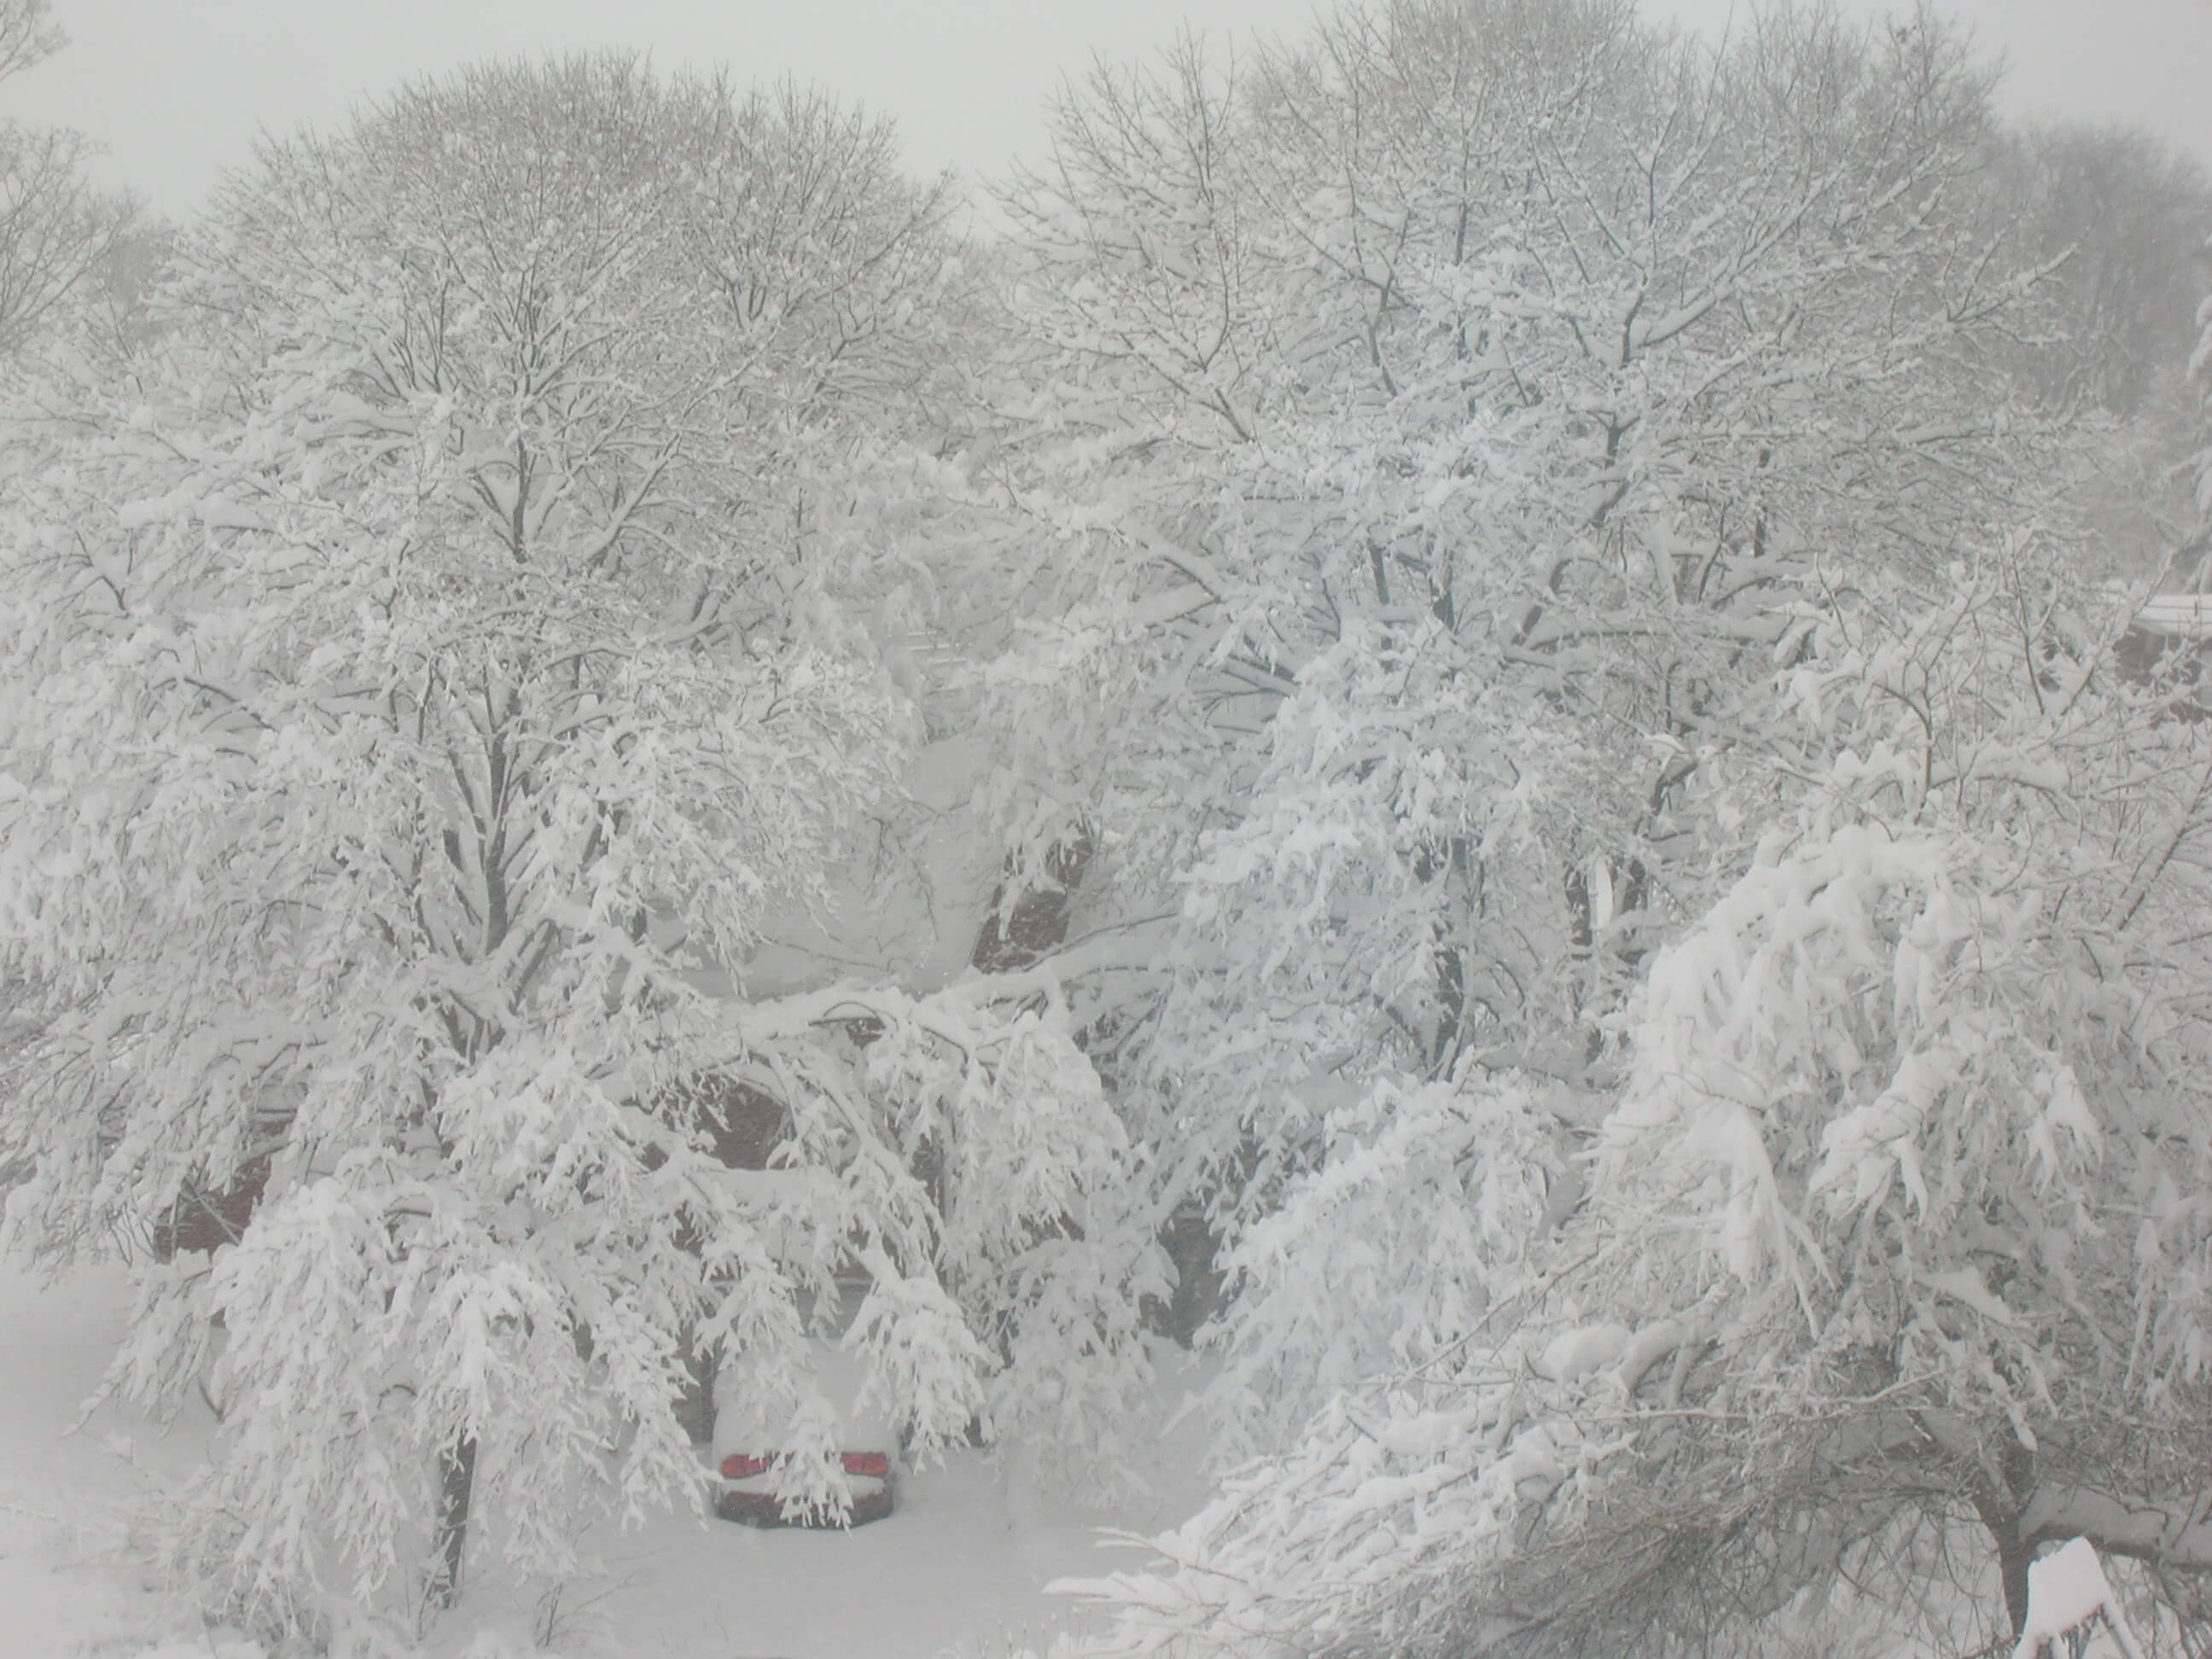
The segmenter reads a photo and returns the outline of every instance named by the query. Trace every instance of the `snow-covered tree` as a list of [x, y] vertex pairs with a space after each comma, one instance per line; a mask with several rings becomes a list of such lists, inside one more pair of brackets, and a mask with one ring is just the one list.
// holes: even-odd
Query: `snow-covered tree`
[[[2200, 330], [2198, 342], [2189, 362], [2190, 378], [2197, 390], [2203, 416], [2197, 428], [2202, 445], [2195, 454], [2192, 469], [2196, 488], [2195, 502], [2201, 528], [2212, 534], [2212, 293], [2209, 293], [2199, 307], [2197, 319]], [[2199, 558], [2203, 556], [2205, 536], [2197, 538]], [[2212, 257], [2212, 238], [2208, 238], [2207, 254]]]
[[[1103, 1211], [1128, 1150], [1045, 978], [1011, 976], [920, 1003], [886, 985], [810, 989], [769, 1004], [732, 989], [770, 921], [825, 905], [867, 811], [893, 800], [915, 716], [871, 648], [873, 608], [918, 580], [873, 459], [943, 441], [942, 198], [898, 176], [888, 133], [803, 92], [759, 97], [593, 58], [480, 70], [396, 94], [337, 134], [273, 144], [181, 244], [157, 298], [163, 324], [118, 380], [59, 385], [14, 418], [0, 561], [0, 960], [12, 998], [0, 1132], [9, 1237], [57, 1262], [115, 1250], [137, 1260], [142, 1295], [114, 1385], [163, 1407], [204, 1382], [223, 1421], [182, 1538], [246, 1611], [280, 1624], [313, 1620], [320, 1595], [452, 1596], [473, 1528], [527, 1569], [560, 1571], [584, 1518], [696, 1500], [705, 1473], [677, 1413], [697, 1355], [717, 1353], [799, 1423], [823, 1423], [807, 1338], [833, 1326], [841, 1276], [870, 1284], [850, 1338], [922, 1453], [984, 1416], [1010, 1427], [1061, 1415], [1060, 1451], [1092, 1450], [1094, 1391], [1142, 1361], [1133, 1313], [1152, 1257]], [[781, 1478], [791, 1503], [841, 1511], [848, 1496], [834, 1459], [793, 1456]], [[766, 1159], [724, 1157], [736, 1097], [775, 1106]], [[207, 1258], [179, 1245], [191, 1213], [223, 1216], [240, 1235]]]
[[[2185, 1112], [2198, 962], [2162, 921], [2193, 904], [2193, 732], [2101, 678], [2111, 633], [2063, 489], [2075, 435], [1991, 368], [2054, 269], [1989, 217], [1987, 77], [1929, 15], [1862, 31], [1826, 13], [1764, 12], [1718, 51], [1637, 27], [1624, 7], [1399, 4], [1336, 14], [1306, 46], [1261, 51], [1221, 73], [1187, 49], [1155, 72], [1103, 70], [1063, 110], [1052, 165], [1015, 186], [1012, 300], [1046, 382], [1009, 416], [1005, 498], [1064, 549], [997, 672], [1036, 794], [1085, 813], [1103, 849], [1091, 920], [1165, 935], [1150, 965], [1087, 984], [1146, 1151], [1157, 1211], [1207, 1203], [1233, 1279], [1216, 1404], [1226, 1455], [1275, 1449], [1167, 1548], [1180, 1571], [1118, 1587], [1127, 1647], [1177, 1636], [1200, 1651], [1455, 1650], [1480, 1638], [1573, 1650], [1607, 1620], [1693, 1627], [1700, 1595], [1771, 1611], [1863, 1545], [1924, 1565], [1888, 1522], [1965, 1514], [2009, 1584], [2065, 1483], [2095, 1465], [2092, 1427], [2143, 1380], [2020, 1378], [2034, 1340], [1980, 1350], [1925, 1283], [1861, 1316], [1868, 1248], [1967, 1293], [1958, 1208], [1909, 1182], [1844, 1198], [1842, 1124], [1880, 1147], [1875, 1102], [1926, 1101], [1927, 1134], [1989, 1183], [2065, 1186], [2092, 1242], [2154, 1193], [2085, 1153], [2115, 1099]], [[1735, 1042], [1725, 1012], [1684, 1039], [1672, 996], [1699, 949], [1767, 964], [1746, 1029], [1776, 1048], [1747, 1090], [1808, 1090], [1770, 1129], [1787, 1281], [1729, 1254], [1760, 1181], [1747, 1141], [1680, 1116], [1635, 1131], [1644, 1101], [1690, 1063], [1668, 1043]], [[2159, 872], [2077, 929], [2089, 958], [2007, 954], [1988, 980], [1893, 962], [1885, 946], [1961, 914], [2043, 940], [2068, 933], [2098, 870]], [[2019, 1395], [2048, 1385], [2052, 1447], [2021, 1485], [1983, 1488], [1960, 1440], [1911, 1457], [1884, 1437], [1920, 1410], [2001, 1453]], [[1948, 1346], [1866, 1443], [1851, 1366], [1932, 1321]], [[2180, 1047], [2079, 1022], [2117, 959]], [[2150, 1504], [2173, 1501], [2185, 1408], [2129, 1444]], [[2145, 1285], [2126, 1314], [2083, 1292], [2099, 1344], [2139, 1310], [2187, 1322], [2194, 1291]], [[1835, 858], [1846, 915], [1794, 917]], [[1642, 1224], [1711, 1188], [1710, 1210], [1653, 1239]], [[1015, 697], [1047, 675], [1082, 691], [1024, 716]], [[1647, 1410], [1692, 1443], [1648, 1462]], [[1844, 1237], [1892, 1203], [1911, 1238]], [[2043, 1115], [1963, 1126], [2015, 1096]], [[1607, 1552], [1683, 1571], [1608, 1576]]]
[[2063, 261], [1985, 350], [1991, 374], [2024, 389], [2044, 411], [2071, 410], [2067, 479], [2050, 521], [2080, 526], [2086, 560], [2112, 578], [2151, 581], [2195, 563], [2197, 530], [2189, 477], [2175, 462], [2193, 449], [2195, 397], [2187, 366], [2197, 336], [2196, 306], [2212, 274], [2203, 240], [2212, 231], [2212, 184], [2197, 164], [2139, 130], [2060, 127], [2002, 136], [1980, 192], [1994, 234], [2033, 263]]
[[[83, 136], [67, 130], [31, 127], [13, 119], [0, 119], [0, 357], [20, 351], [73, 289], [97, 275], [133, 232], [137, 211], [131, 201], [95, 191], [83, 178], [82, 165], [92, 148]], [[66, 43], [63, 33], [52, 23], [50, 0], [0, 0], [0, 83], [38, 64]]]
[[[1103, 828], [1117, 916], [1180, 915], [1133, 1036], [1132, 1097], [1153, 1107], [1162, 1206], [1204, 1194], [1230, 1235], [1262, 1217], [1327, 1141], [1330, 1105], [1474, 1071], [1528, 1070], [1587, 1100], [1613, 1018], [1656, 942], [1706, 903], [1748, 851], [1743, 825], [1713, 817], [1741, 740], [1766, 723], [1773, 667], [1803, 655], [1818, 618], [1873, 572], [1940, 573], [1977, 527], [2035, 512], [2051, 436], [1992, 392], [1975, 348], [2045, 272], [1996, 258], [1966, 185], [1988, 136], [1984, 79], [1935, 21], [1859, 33], [1827, 15], [1762, 15], [1723, 52], [1641, 28], [1617, 5], [1396, 5], [1338, 14], [1304, 46], [1265, 51], [1221, 74], [1188, 48], [1156, 72], [1103, 70], [1063, 110], [1053, 166], [1009, 196], [1022, 228], [1012, 303], [1048, 368], [1014, 434], [1035, 471], [1009, 487], [1016, 507], [1088, 551], [1029, 624], [1033, 658], [1087, 694], [1008, 723], [1033, 732], [1035, 769]], [[1241, 1433], [1288, 1430], [1238, 1410]]]
[[[1472, 1077], [1417, 1112], [1382, 1094], [1328, 1121], [1352, 1145], [1298, 1182], [1243, 1246], [1270, 1335], [1288, 1341], [1285, 1240], [1338, 1283], [1383, 1279], [1418, 1322], [1360, 1340], [1376, 1362], [1323, 1400], [1286, 1455], [1246, 1469], [1161, 1550], [1168, 1568], [1092, 1585], [1119, 1613], [1103, 1652], [1138, 1652], [1171, 1635], [1197, 1653], [1587, 1652], [1726, 1635], [1847, 1580], [1905, 1614], [1985, 1559], [2015, 1626], [2037, 1547], [2077, 1535], [2187, 1579], [2212, 1569], [2201, 1505], [2210, 1215], [2203, 1208], [2207, 1044], [2204, 847], [2212, 826], [2205, 730], [2111, 678], [2102, 654], [2124, 617], [2067, 588], [2053, 559], [2014, 544], [1954, 573], [1948, 593], [1890, 587], [1869, 611], [1823, 625], [1813, 659], [1780, 677], [1766, 768], [1792, 781], [1742, 872], [1651, 959], [1620, 1019], [1620, 1069], [1572, 1206], [1544, 1201], [1557, 1159], [1528, 1126], [1546, 1105], [1523, 1077]], [[1407, 1200], [1436, 1218], [1441, 1265], [1395, 1241], [1418, 1221], [1377, 1219]], [[1517, 1220], [1492, 1239], [1473, 1231], [1489, 1217]]]
[[2096, 405], [2124, 419], [2146, 411], [2184, 368], [2193, 335], [2193, 312], [2208, 270], [2201, 248], [2212, 219], [2212, 183], [2199, 163], [2140, 130], [2057, 125], [2033, 128], [2010, 139], [1990, 174], [1990, 207], [2033, 261], [2063, 256], [2064, 264], [2038, 300], [2044, 316], [2028, 320], [2008, 349], [2039, 397], [2052, 403]]

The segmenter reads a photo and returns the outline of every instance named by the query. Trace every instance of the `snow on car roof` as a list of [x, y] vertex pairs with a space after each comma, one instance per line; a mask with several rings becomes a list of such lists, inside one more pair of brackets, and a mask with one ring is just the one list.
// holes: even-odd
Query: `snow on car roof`
[[[900, 1447], [896, 1424], [872, 1401], [865, 1411], [861, 1404], [870, 1374], [866, 1358], [830, 1340], [817, 1338], [809, 1342], [813, 1382], [834, 1413], [837, 1425], [836, 1449], [841, 1451], [876, 1451], [895, 1457]], [[748, 1399], [741, 1366], [725, 1366], [715, 1380], [716, 1417], [712, 1453], [716, 1462], [737, 1451], [763, 1456], [780, 1449], [787, 1431], [781, 1413], [764, 1413], [758, 1400]]]

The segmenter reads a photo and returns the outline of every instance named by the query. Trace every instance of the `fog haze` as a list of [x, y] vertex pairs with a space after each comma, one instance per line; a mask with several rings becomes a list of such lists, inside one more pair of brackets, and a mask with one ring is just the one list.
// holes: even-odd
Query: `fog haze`
[[[805, 5], [644, 0], [618, 9], [581, 0], [394, 0], [360, 7], [299, 0], [64, 0], [55, 9], [72, 42], [67, 52], [0, 90], [7, 114], [77, 127], [106, 146], [105, 179], [130, 185], [173, 216], [191, 212], [222, 169], [248, 160], [254, 133], [337, 121], [361, 97], [475, 59], [604, 46], [638, 47], [665, 67], [727, 65], [742, 82], [795, 76], [896, 118], [911, 167], [988, 177], [1043, 148], [1045, 106], [1056, 85], [1098, 55], [1124, 60], [1158, 49], [1187, 27], [1223, 44], [1301, 32], [1315, 11], [1304, 0], [819, 0]], [[2138, 124], [2212, 163], [2212, 0], [2118, 0], [2094, 8], [2063, 0], [1974, 0], [1943, 9], [1970, 21], [1982, 46], [2007, 61], [2006, 108], [2015, 116]], [[1735, 14], [1732, 0], [1656, 0], [1644, 12], [1715, 33]], [[1882, 9], [1863, 0], [1846, 0], [1855, 13]]]

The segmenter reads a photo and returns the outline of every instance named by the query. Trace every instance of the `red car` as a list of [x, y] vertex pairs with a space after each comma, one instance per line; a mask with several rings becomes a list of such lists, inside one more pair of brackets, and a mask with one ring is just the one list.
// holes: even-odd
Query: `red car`
[[889, 1516], [896, 1504], [899, 1437], [890, 1421], [859, 1408], [866, 1378], [864, 1363], [832, 1343], [813, 1342], [814, 1379], [834, 1414], [829, 1438], [834, 1462], [804, 1468], [808, 1454], [788, 1443], [793, 1436], [763, 1423], [759, 1413], [749, 1411], [742, 1388], [727, 1371], [717, 1381], [714, 1510], [721, 1519], [757, 1526], [854, 1527]]

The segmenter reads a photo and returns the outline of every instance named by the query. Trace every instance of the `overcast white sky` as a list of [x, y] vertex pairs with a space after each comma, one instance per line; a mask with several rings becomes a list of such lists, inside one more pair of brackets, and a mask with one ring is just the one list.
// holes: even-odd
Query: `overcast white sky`
[[[614, 44], [647, 48], [663, 66], [728, 64], [745, 81], [793, 76], [896, 118], [913, 167], [953, 166], [984, 176], [1042, 148], [1042, 105], [1064, 73], [1080, 70], [1094, 53], [1128, 58], [1166, 45], [1182, 24], [1222, 40], [1299, 32], [1315, 10], [1310, 0], [56, 0], [55, 15], [74, 40], [61, 56], [0, 88], [0, 112], [79, 128], [106, 146], [108, 178], [129, 184], [172, 216], [189, 214], [222, 169], [246, 162], [255, 131], [337, 122], [359, 98], [474, 58]], [[2212, 163], [2212, 0], [1953, 0], [1940, 8], [1972, 23], [1983, 46], [2002, 52], [2011, 67], [2005, 101], [2016, 112], [2139, 123]], [[1647, 15], [1679, 17], [1707, 32], [1727, 21], [1732, 0], [1644, 0]], [[1877, 0], [1841, 0], [1854, 13], [1900, 9]]]

